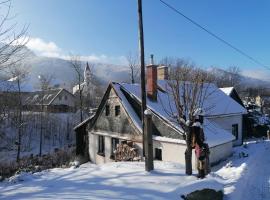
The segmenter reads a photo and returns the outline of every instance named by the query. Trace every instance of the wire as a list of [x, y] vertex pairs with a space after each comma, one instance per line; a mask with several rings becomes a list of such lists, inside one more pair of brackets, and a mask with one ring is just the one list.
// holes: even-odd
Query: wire
[[240, 54], [249, 59], [255, 63], [269, 70], [270, 70], [270, 67], [267, 66], [263, 64], [259, 61], [253, 57], [249, 55], [240, 49], [223, 39], [219, 36], [209, 30], [192, 19], [185, 15], [181, 12], [175, 8], [173, 6], [162, 0], [159, 0], [159, 1], [172, 10], [186, 19], [193, 24], [206, 32], [210, 35], [218, 40], [236, 51]]

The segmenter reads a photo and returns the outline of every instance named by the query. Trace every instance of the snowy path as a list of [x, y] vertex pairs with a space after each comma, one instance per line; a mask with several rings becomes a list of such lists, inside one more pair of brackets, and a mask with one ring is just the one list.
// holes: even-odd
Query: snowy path
[[17, 181], [14, 183], [0, 183], [0, 199], [13, 199], [11, 200], [22, 199], [28, 200], [35, 199], [91, 199], [95, 200], [112, 199], [131, 199], [154, 200], [180, 199], [180, 195], [188, 193], [197, 189], [210, 188], [221, 190], [224, 186], [211, 179], [198, 180], [195, 176], [185, 176], [183, 167], [177, 164], [162, 162], [155, 162], [156, 170], [150, 173], [144, 172], [144, 163], [140, 162], [132, 162], [130, 163], [110, 163], [103, 165], [95, 165], [88, 163], [83, 165], [79, 168], [75, 169], [54, 169], [34, 174], [27, 174], [21, 177], [24, 181]]
[[267, 143], [263, 143], [255, 149], [250, 153], [253, 153], [247, 161], [246, 163], [246, 167], [243, 174], [240, 178], [235, 185], [235, 190], [228, 195], [227, 199], [234, 200], [238, 199], [253, 200], [270, 200], [270, 146], [269, 142], [265, 142]]
[[[202, 180], [198, 180], [195, 176], [186, 176], [184, 172], [184, 167], [176, 163], [162, 162], [155, 162], [155, 170], [150, 173], [144, 172], [144, 162], [109, 163], [102, 165], [96, 165], [87, 163], [75, 169], [71, 168], [63, 169], [57, 168], [33, 174], [22, 174], [13, 177], [8, 181], [0, 182], [0, 199], [10, 200], [25, 199], [30, 200], [35, 199], [96, 199], [100, 200], [109, 199], [142, 199], [147, 200], [180, 199], [180, 195], [189, 193], [196, 190], [206, 188], [212, 188], [218, 190], [224, 189], [225, 196], [224, 200], [270, 200], [270, 141], [266, 141], [257, 143], [252, 141], [247, 144], [247, 148], [241, 147], [234, 148], [234, 155], [225, 162], [214, 168], [212, 173]], [[241, 152], [249, 153], [249, 157], [238, 157]]]

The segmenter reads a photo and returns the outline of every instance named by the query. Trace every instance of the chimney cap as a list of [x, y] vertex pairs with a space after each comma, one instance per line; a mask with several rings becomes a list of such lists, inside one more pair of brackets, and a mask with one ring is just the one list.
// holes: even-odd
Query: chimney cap
[[152, 53], [150, 56], [150, 64], [153, 65], [154, 65], [154, 55]]

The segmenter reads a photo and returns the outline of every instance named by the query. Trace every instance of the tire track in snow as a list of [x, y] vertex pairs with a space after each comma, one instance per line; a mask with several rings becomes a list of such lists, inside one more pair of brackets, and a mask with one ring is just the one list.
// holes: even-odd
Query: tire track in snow
[[235, 191], [232, 193], [228, 195], [227, 199], [234, 200], [242, 199], [249, 200], [270, 200], [270, 154], [269, 156], [270, 152], [269, 144], [268, 142], [263, 145], [262, 149], [256, 151], [255, 155], [252, 155], [252, 159], [247, 160], [247, 168], [243, 175], [235, 185]]

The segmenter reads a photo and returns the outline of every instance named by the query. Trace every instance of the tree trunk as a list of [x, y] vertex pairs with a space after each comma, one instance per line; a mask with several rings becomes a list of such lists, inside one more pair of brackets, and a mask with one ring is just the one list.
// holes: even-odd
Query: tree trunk
[[20, 81], [18, 77], [17, 83], [19, 94], [19, 122], [17, 123], [18, 127], [18, 142], [17, 146], [18, 144], [17, 148], [18, 146], [17, 151], [17, 161], [18, 163], [20, 159], [21, 143], [21, 133], [22, 117], [22, 105], [21, 96]]
[[18, 133], [18, 137], [17, 152], [17, 157], [16, 161], [19, 162], [20, 160], [20, 155], [21, 147], [20, 149], [21, 145], [21, 135], [20, 126], [19, 128]]
[[186, 136], [186, 141], [187, 147], [185, 153], [185, 158], [186, 174], [188, 175], [192, 175], [192, 152], [191, 141], [192, 143], [191, 138], [191, 127], [188, 127], [188, 128]]
[[82, 102], [82, 97], [81, 84], [81, 80], [79, 76], [79, 91], [80, 105], [80, 122], [84, 121], [83, 120], [83, 118], [82, 107], [83, 107]]
[[41, 112], [40, 127], [40, 138], [39, 151], [39, 155], [41, 158], [42, 154], [42, 146], [43, 140], [42, 142], [43, 138], [43, 100], [44, 92], [42, 88], [42, 101], [41, 105], [42, 103], [41, 108]]
[[131, 81], [133, 85], [135, 83], [134, 74], [134, 70], [135, 69], [131, 68]]

